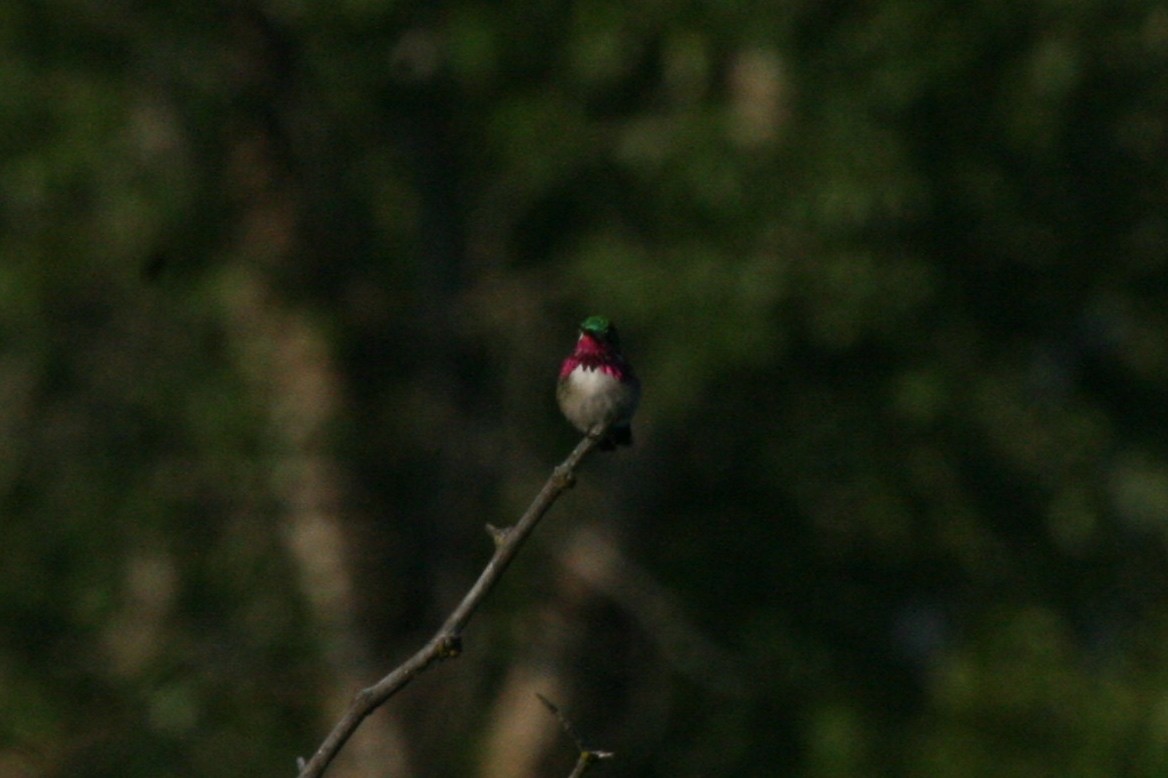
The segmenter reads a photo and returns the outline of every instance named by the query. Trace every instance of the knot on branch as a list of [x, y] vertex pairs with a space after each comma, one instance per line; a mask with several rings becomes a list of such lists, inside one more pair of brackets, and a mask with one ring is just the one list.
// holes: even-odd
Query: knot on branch
[[439, 637], [436, 644], [436, 654], [437, 658], [444, 660], [458, 657], [462, 651], [462, 641], [460, 636], [453, 634], [446, 634]]
[[570, 466], [561, 464], [554, 469], [553, 473], [553, 477], [557, 482], [561, 489], [565, 489], [573, 487], [576, 481], [574, 470]]

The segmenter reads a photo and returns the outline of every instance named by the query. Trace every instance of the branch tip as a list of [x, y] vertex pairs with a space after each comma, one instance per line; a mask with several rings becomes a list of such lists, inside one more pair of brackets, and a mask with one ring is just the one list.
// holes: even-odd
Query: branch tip
[[502, 545], [506, 540], [510, 532], [510, 528], [500, 528], [488, 523], [486, 525], [486, 529], [496, 547]]

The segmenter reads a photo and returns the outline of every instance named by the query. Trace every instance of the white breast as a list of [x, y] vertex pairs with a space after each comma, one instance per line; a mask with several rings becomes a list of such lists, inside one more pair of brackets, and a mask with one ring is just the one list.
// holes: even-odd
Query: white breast
[[624, 383], [600, 369], [589, 369], [579, 366], [568, 375], [566, 385], [557, 393], [561, 408], [567, 418], [581, 431], [587, 431], [596, 425], [626, 421], [630, 418], [637, 405], [638, 395], [636, 386]]
[[568, 378], [572, 390], [588, 397], [598, 393], [605, 393], [615, 391], [620, 384], [619, 380], [600, 369], [587, 369], [579, 365], [570, 373]]

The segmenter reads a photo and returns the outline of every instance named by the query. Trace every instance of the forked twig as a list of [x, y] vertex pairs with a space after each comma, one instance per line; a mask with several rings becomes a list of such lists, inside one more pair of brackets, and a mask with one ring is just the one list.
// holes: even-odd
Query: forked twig
[[377, 683], [358, 692], [341, 718], [333, 728], [309, 761], [298, 760], [299, 778], [319, 778], [366, 717], [438, 660], [454, 658], [461, 654], [463, 629], [516, 555], [520, 547], [561, 494], [573, 485], [575, 470], [586, 456], [598, 445], [606, 430], [598, 429], [585, 436], [563, 463], [556, 468], [523, 516], [511, 527], [503, 529], [487, 526], [495, 545], [495, 551], [475, 583], [435, 635], [418, 651]]
[[613, 758], [613, 752], [595, 750], [586, 747], [571, 722], [558, 707], [541, 694], [536, 693], [538, 698], [559, 721], [563, 730], [573, 742], [578, 750], [578, 759], [569, 778], [578, 778], [583, 775], [594, 765], [600, 761]]

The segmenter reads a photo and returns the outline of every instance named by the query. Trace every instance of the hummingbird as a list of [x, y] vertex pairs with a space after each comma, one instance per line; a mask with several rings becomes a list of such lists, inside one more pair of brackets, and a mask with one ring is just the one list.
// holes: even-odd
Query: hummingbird
[[581, 432], [592, 434], [607, 426], [607, 433], [600, 445], [601, 450], [612, 450], [618, 445], [631, 445], [632, 438], [630, 422], [640, 399], [640, 383], [621, 351], [616, 329], [605, 316], [590, 316], [579, 325], [579, 335], [574, 351], [562, 362], [557, 387], [557, 400], [564, 415]]

